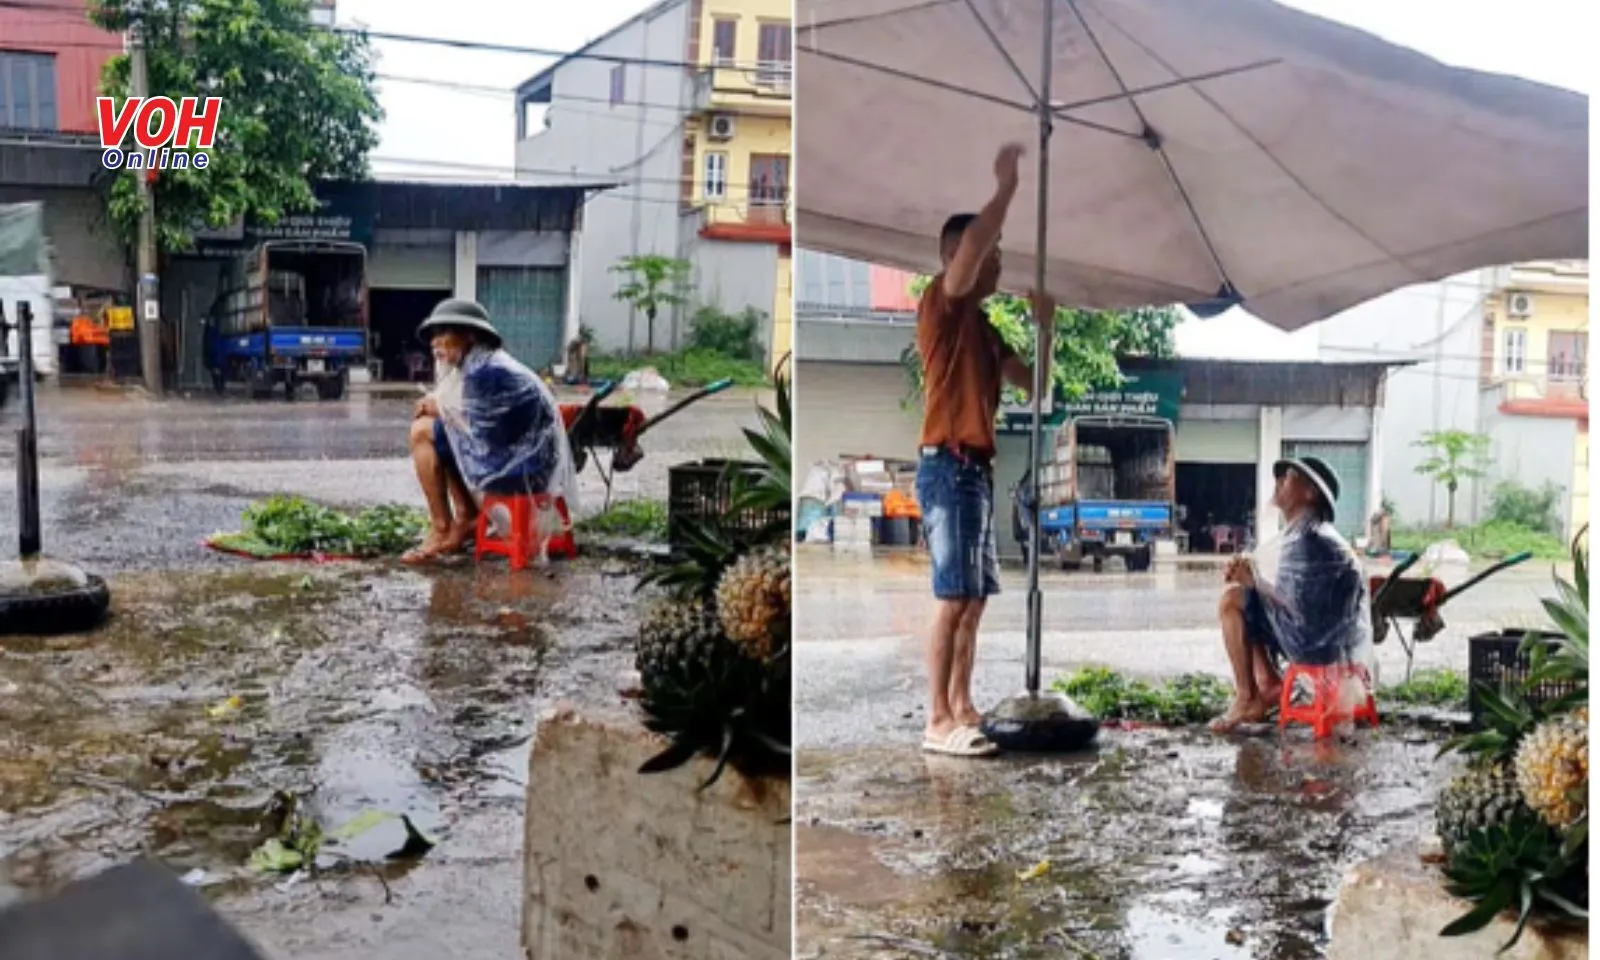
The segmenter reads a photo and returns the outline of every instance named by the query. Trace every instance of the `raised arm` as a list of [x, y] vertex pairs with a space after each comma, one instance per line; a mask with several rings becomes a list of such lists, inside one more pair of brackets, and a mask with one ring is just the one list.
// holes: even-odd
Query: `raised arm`
[[1001, 148], [994, 162], [996, 190], [972, 224], [963, 234], [958, 247], [945, 269], [943, 283], [945, 296], [952, 300], [961, 298], [972, 291], [978, 279], [983, 262], [998, 241], [1008, 209], [1018, 186], [1018, 164], [1024, 148], [1017, 144], [1007, 144]]

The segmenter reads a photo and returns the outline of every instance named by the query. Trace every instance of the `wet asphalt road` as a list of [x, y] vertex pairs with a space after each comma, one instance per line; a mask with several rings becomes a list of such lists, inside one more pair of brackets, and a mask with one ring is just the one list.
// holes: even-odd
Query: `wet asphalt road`
[[[238, 528], [241, 510], [261, 496], [289, 492], [336, 506], [421, 502], [403, 447], [412, 400], [356, 395], [344, 403], [150, 400], [89, 390], [48, 390], [39, 398], [45, 550], [108, 576], [114, 597], [109, 624], [83, 637], [0, 640], [0, 903], [43, 893], [143, 853], [203, 877], [205, 893], [274, 960], [479, 960], [520, 957], [523, 809], [529, 741], [540, 713], [560, 703], [617, 705], [632, 662], [636, 563], [593, 553], [547, 573], [460, 562], [414, 571], [391, 561], [323, 565], [253, 563], [205, 551], [199, 541], [212, 532]], [[392, 825], [345, 849], [350, 859], [319, 878], [282, 887], [244, 867], [280, 790], [300, 795], [327, 829], [374, 810], [409, 813], [440, 845], [418, 864], [386, 864], [384, 854], [400, 843]], [[741, 427], [755, 425], [752, 393], [713, 397], [645, 436], [646, 461], [618, 480], [618, 495], [664, 499], [670, 463], [742, 452]], [[14, 448], [0, 441], [0, 551], [15, 549]], [[592, 466], [584, 473], [585, 511], [599, 509], [604, 490]], [[16, 410], [0, 410], [0, 432], [9, 433]], [[665, 404], [660, 396], [639, 398], [649, 411]]]
[[[198, 542], [214, 533], [238, 528], [241, 511], [256, 499], [278, 492], [297, 494], [333, 506], [359, 507], [384, 502], [423, 504], [404, 446], [415, 398], [355, 392], [345, 401], [323, 403], [307, 397], [294, 402], [197, 399], [154, 402], [137, 393], [45, 387], [39, 397], [40, 478], [46, 554], [70, 559], [98, 572], [187, 569], [219, 566], [223, 561], [201, 549]], [[645, 460], [615, 481], [616, 498], [666, 497], [666, 467], [681, 461], [740, 453], [743, 445], [740, 427], [754, 424], [754, 393], [732, 391], [698, 402], [644, 436]], [[0, 551], [16, 541], [14, 429], [19, 408], [13, 403], [0, 410]], [[581, 476], [583, 498], [578, 513], [597, 511], [604, 502], [605, 487], [592, 464]], [[670, 402], [660, 394], [642, 394], [632, 399], [652, 414]], [[608, 403], [628, 402], [619, 393]]]
[[[923, 637], [930, 612], [927, 566], [915, 554], [853, 555], [802, 547], [796, 556], [797, 957], [1091, 957], [1139, 960], [1310, 960], [1323, 954], [1327, 911], [1348, 866], [1418, 838], [1430, 820], [1432, 796], [1452, 767], [1434, 760], [1439, 735], [1392, 724], [1344, 743], [1315, 747], [1302, 731], [1281, 739], [1271, 728], [1220, 740], [1200, 731], [1101, 731], [1098, 748], [1082, 756], [969, 761], [924, 757], [917, 748], [924, 723]], [[1099, 663], [1136, 676], [1159, 677], [1189, 672], [1228, 673], [1214, 618], [1221, 567], [1170, 563], [1145, 574], [1043, 573], [1043, 683], [1080, 666]], [[1466, 636], [1482, 629], [1538, 624], [1538, 597], [1549, 593], [1549, 565], [1530, 564], [1465, 592], [1442, 611], [1450, 629], [1418, 650], [1417, 665], [1466, 668]], [[1025, 572], [1006, 570], [981, 632], [974, 691], [980, 708], [1019, 692], [1024, 682]], [[1392, 638], [1379, 647], [1380, 684], [1401, 679], [1405, 656]], [[1019, 881], [1018, 874], [1049, 861], [1043, 876]], [[1466, 571], [1438, 571], [1450, 583]]]
[[[801, 749], [915, 742], [922, 726], [923, 640], [932, 609], [926, 560], [909, 552], [876, 557], [804, 547], [796, 551], [796, 575], [802, 585], [796, 595], [796, 738]], [[1084, 664], [1101, 664], [1130, 675], [1167, 676], [1196, 671], [1230, 676], [1214, 614], [1222, 572], [1214, 563], [1162, 563], [1145, 574], [1042, 571], [1043, 605], [1042, 658], [1044, 682]], [[1529, 627], [1543, 623], [1539, 599], [1552, 593], [1550, 564], [1533, 562], [1497, 576], [1460, 595], [1442, 610], [1448, 630], [1417, 648], [1415, 667], [1447, 667], [1466, 672], [1466, 636], [1498, 627]], [[981, 705], [1018, 692], [1024, 683], [1026, 577], [1022, 568], [1002, 570], [1002, 593], [990, 601], [983, 620], [974, 682]], [[1405, 673], [1405, 655], [1393, 637], [1378, 646], [1379, 684], [1398, 682]], [[1459, 582], [1466, 570], [1440, 570], [1446, 583]]]

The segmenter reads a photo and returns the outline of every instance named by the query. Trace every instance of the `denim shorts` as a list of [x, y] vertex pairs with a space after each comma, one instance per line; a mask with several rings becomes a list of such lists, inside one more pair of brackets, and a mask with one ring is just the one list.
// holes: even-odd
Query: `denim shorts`
[[993, 514], [993, 478], [989, 466], [961, 459], [947, 451], [922, 455], [916, 479], [916, 492], [923, 519], [923, 527], [931, 556], [934, 596], [941, 600], [983, 599], [1000, 592]]

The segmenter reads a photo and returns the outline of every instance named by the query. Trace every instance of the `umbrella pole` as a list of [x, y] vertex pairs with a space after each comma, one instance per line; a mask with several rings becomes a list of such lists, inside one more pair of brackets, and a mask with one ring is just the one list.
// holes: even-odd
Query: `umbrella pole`
[[[1026, 692], [1000, 702], [986, 717], [981, 729], [988, 739], [1005, 751], [1048, 754], [1077, 752], [1089, 746], [1098, 734], [1098, 723], [1068, 698], [1054, 691], [1041, 693], [1042, 599], [1039, 584], [1039, 571], [1041, 539], [1040, 464], [1043, 441], [1043, 398], [1054, 382], [1051, 373], [1052, 357], [1042, 349], [1043, 341], [1036, 341], [1029, 454], [1031, 466], [1029, 484], [1033, 504], [1028, 553], [1028, 617], [1026, 641]], [[1036, 104], [1039, 121], [1039, 171], [1035, 289], [1045, 291], [1045, 275], [1052, 110], [1053, 8], [1057, 0], [1044, 0], [1041, 82]], [[1036, 318], [1036, 334], [1055, 322], [1054, 317]]]
[[[1036, 344], [1031, 403], [1032, 409], [1029, 450], [1029, 483], [1033, 512], [1029, 530], [1026, 656], [1026, 691], [1032, 697], [1040, 692], [1042, 649], [1042, 596], [1039, 584], [1042, 512], [1040, 475], [1043, 445], [1043, 397], [1053, 384], [1051, 355], [1044, 349], [1044, 324], [1054, 324], [1054, 317], [1036, 317]], [[1050, 143], [1053, 124], [1051, 97], [1053, 69], [1053, 17], [1055, 0], [1043, 0], [1041, 77], [1036, 106], [1038, 114], [1038, 180], [1035, 291], [1042, 293], [1045, 289], [1045, 270], [1048, 233], [1048, 195], [1050, 164]]]

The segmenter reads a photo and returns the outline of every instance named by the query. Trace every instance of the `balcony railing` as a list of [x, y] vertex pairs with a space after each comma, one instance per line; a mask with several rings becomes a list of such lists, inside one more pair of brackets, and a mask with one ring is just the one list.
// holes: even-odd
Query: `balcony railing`
[[785, 61], [760, 62], [754, 66], [744, 65], [720, 64], [695, 71], [690, 78], [690, 101], [695, 112], [704, 112], [722, 106], [736, 106], [747, 108], [762, 101], [771, 101], [777, 106], [788, 107], [784, 102], [792, 93], [792, 63]]
[[776, 93], [791, 94], [793, 69], [791, 61], [766, 61], [757, 64], [755, 79], [756, 86]]
[[746, 212], [746, 222], [753, 224], [766, 225], [786, 225], [789, 221], [787, 207], [781, 199], [771, 201], [752, 201]]

